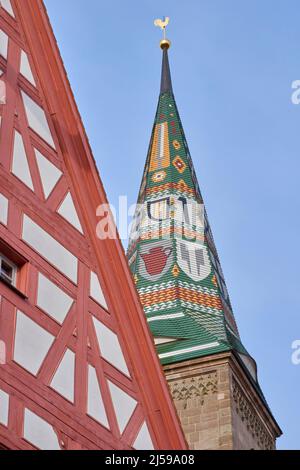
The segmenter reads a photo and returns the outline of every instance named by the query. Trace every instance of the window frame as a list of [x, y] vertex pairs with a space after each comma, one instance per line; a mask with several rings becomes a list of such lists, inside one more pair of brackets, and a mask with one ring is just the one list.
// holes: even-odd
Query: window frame
[[[6, 256], [1, 252], [0, 253], [0, 275], [1, 279], [10, 284], [11, 286], [16, 287], [17, 279], [18, 266]], [[3, 272], [2, 267], [2, 262], [5, 262], [12, 270], [12, 278], [10, 282], [9, 276], [8, 276]]]
[[[29, 263], [27, 259], [26, 259], [13, 248], [9, 245], [0, 237], [0, 282], [4, 283], [5, 285], [26, 300], [28, 298], [27, 294], [28, 284], [28, 271]], [[4, 275], [2, 275], [1, 269], [1, 265], [2, 259], [10, 266], [12, 267], [14, 271], [13, 282], [10, 282], [8, 278]]]

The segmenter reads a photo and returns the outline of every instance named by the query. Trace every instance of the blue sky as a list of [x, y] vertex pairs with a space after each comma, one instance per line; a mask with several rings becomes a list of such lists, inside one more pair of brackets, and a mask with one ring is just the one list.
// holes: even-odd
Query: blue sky
[[300, 78], [299, 46], [300, 42], [300, 4], [298, 0], [243, 0], [188, 0], [184, 1], [130, 0], [45, 0], [70, 80], [110, 203], [117, 205], [119, 195], [128, 195], [129, 203], [134, 203], [138, 192], [158, 98], [160, 76], [161, 54], [159, 47], [160, 33], [153, 25], [153, 20], [164, 15], [171, 17], [168, 35], [172, 42], [170, 57], [174, 91], [211, 224], [243, 342], [258, 363], [260, 383], [272, 410], [284, 433], [278, 444], [279, 449], [300, 448], [299, 426], [300, 422], [299, 390], [300, 386], [300, 366], [291, 364], [292, 342], [300, 337], [299, 256], [300, 221], [299, 176], [299, 131], [300, 107], [291, 103], [292, 82]]

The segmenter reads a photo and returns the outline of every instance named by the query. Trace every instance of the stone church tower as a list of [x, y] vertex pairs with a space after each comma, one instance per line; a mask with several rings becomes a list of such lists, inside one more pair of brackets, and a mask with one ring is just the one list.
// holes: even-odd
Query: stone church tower
[[157, 352], [164, 369], [185, 435], [191, 449], [274, 449], [277, 437], [281, 435], [281, 431], [270, 410], [258, 383], [256, 363], [242, 343], [234, 317], [222, 270], [205, 209], [173, 93], [168, 58], [169, 41], [165, 39], [160, 43], [163, 53], [161, 86], [158, 105], [147, 158], [138, 199], [138, 203], [128, 249], [128, 258], [143, 308], [157, 348]]

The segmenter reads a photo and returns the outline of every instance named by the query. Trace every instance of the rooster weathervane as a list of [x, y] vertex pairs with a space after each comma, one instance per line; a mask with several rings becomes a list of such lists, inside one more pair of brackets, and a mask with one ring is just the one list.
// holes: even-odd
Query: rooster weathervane
[[169, 17], [163, 17], [163, 19], [157, 19], [154, 21], [154, 25], [158, 27], [160, 27], [163, 32], [163, 39], [160, 44], [160, 46], [163, 50], [165, 48], [167, 49], [169, 48], [171, 43], [170, 42], [166, 37], [166, 27], [168, 26], [170, 19]]

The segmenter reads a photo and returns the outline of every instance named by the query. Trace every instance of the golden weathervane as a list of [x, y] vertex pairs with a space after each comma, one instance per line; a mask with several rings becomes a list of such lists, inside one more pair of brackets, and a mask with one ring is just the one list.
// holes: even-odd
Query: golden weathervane
[[164, 48], [168, 49], [169, 48], [171, 44], [169, 40], [166, 37], [166, 27], [168, 26], [170, 19], [169, 17], [165, 17], [162, 19], [157, 19], [154, 21], [154, 25], [161, 28], [163, 32], [163, 39], [160, 43], [160, 46], [163, 50]]

